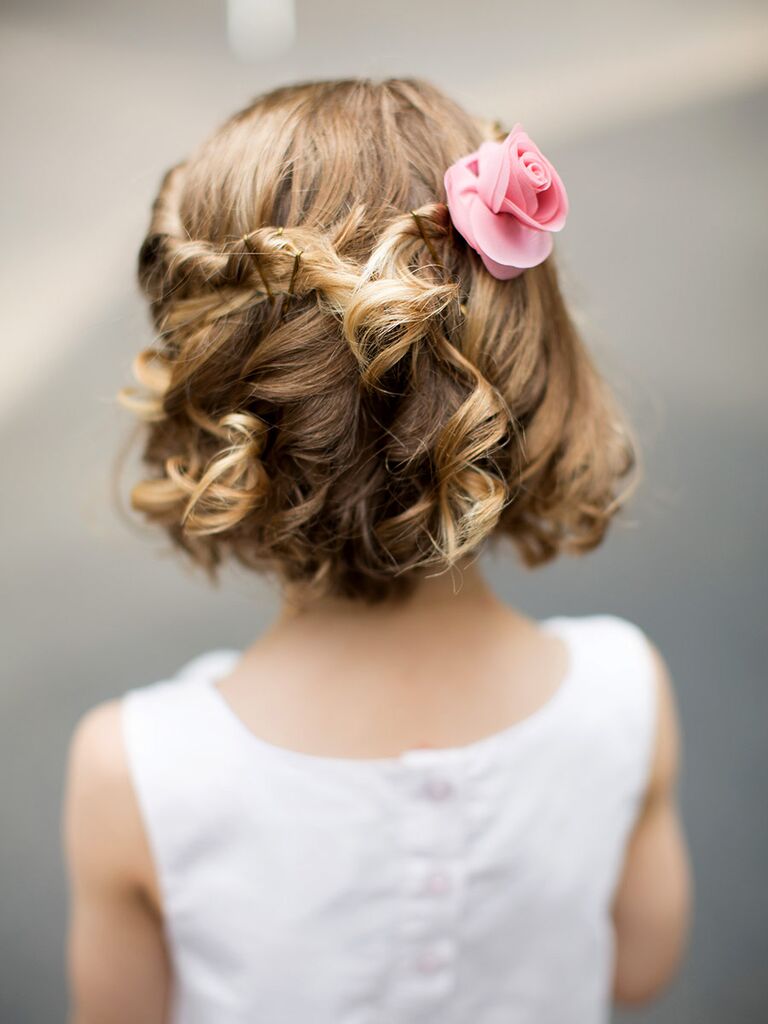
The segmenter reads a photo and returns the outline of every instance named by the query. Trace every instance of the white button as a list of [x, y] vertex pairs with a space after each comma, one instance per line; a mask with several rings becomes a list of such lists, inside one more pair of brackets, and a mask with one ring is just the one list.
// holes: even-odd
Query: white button
[[415, 962], [416, 968], [422, 973], [426, 973], [430, 974], [438, 971], [445, 965], [446, 961], [445, 957], [436, 948], [426, 948], [419, 953]]
[[447, 893], [451, 887], [451, 879], [448, 873], [444, 871], [437, 870], [428, 875], [425, 881], [425, 890], [432, 895], [441, 895]]
[[435, 776], [428, 779], [424, 787], [427, 795], [434, 800], [444, 800], [450, 797], [453, 793], [453, 787], [450, 781], [441, 777]]

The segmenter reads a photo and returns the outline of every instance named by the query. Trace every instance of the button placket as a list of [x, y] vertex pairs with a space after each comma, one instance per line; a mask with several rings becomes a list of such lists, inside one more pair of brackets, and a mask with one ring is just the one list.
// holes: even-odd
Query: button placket
[[455, 983], [456, 929], [463, 892], [464, 852], [466, 829], [463, 784], [463, 766], [437, 757], [433, 763], [429, 751], [419, 751], [418, 755], [405, 759], [405, 799], [402, 836], [407, 866], [407, 880], [403, 898], [400, 958], [396, 987], [397, 997], [402, 1007], [435, 1003], [449, 996]]

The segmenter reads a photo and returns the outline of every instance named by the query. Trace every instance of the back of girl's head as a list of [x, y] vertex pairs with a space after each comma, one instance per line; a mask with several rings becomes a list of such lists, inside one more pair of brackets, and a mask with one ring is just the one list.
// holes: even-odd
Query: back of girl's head
[[254, 569], [274, 573], [292, 591], [376, 600], [406, 595], [423, 572], [444, 570], [502, 534], [510, 537], [527, 566], [596, 547], [624, 499], [617, 485], [636, 465], [631, 438], [565, 309], [551, 257], [512, 280], [496, 280], [450, 224], [443, 181], [446, 168], [494, 134], [431, 86], [421, 81], [391, 80], [380, 83], [356, 80], [305, 84], [275, 90], [236, 115], [163, 180], [139, 260], [139, 280], [150, 302], [158, 339], [134, 363], [144, 396], [125, 388], [120, 397], [147, 423], [144, 462], [151, 473], [131, 491], [132, 505], [168, 533], [212, 578], [227, 555]]

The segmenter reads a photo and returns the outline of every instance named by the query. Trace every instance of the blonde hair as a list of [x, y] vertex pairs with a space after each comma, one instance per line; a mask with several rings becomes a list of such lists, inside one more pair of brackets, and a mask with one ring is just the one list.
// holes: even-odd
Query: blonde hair
[[511, 281], [496, 281], [451, 226], [444, 203], [444, 169], [498, 131], [475, 120], [428, 83], [397, 79], [318, 82], [277, 89], [233, 116], [185, 162], [169, 170], [162, 183], [139, 259], [139, 278], [158, 332], [155, 344], [138, 356], [133, 367], [145, 393], [124, 387], [118, 397], [147, 423], [143, 459], [152, 474], [132, 488], [131, 505], [167, 532], [213, 578], [226, 555], [256, 570], [271, 572], [300, 592], [379, 600], [409, 593], [420, 570], [444, 570], [494, 536], [509, 535], [527, 566], [544, 563], [561, 551], [583, 552], [598, 546], [624, 498], [616, 486], [637, 464], [630, 433], [580, 340], [564, 304], [552, 258]]

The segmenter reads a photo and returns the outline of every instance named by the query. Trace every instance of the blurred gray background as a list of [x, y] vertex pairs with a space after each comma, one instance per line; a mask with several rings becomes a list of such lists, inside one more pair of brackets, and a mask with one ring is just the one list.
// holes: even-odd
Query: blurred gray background
[[767, 357], [766, 352], [766, 182], [768, 178], [768, 12], [761, 2], [697, 0], [491, 2], [439, 0], [369, 4], [298, 0], [294, 36], [249, 35], [241, 14], [232, 24], [232, 51], [224, 3], [4, 0], [1, 17], [2, 221], [0, 428], [3, 674], [0, 696], [0, 1014], [3, 1024], [63, 1021], [66, 899], [58, 822], [66, 748], [76, 719], [95, 702], [166, 675], [199, 650], [250, 643], [275, 608], [275, 595], [254, 577], [232, 571], [217, 591], [167, 553], [164, 541], [117, 512], [110, 484], [115, 458], [133, 426], [113, 396], [130, 378], [130, 361], [151, 336], [134, 284], [134, 261], [160, 174], [254, 93], [291, 80], [348, 75], [418, 74], [432, 79], [477, 113], [523, 123], [560, 170], [572, 202], [569, 225], [558, 241], [564, 280], [596, 357], [626, 403], [643, 445], [645, 484], [598, 553], [531, 572], [518, 566], [511, 551], [487, 567], [501, 595], [537, 616], [613, 611], [639, 623], [663, 651], [676, 679], [685, 743], [682, 801], [696, 875], [697, 905], [693, 939], [685, 970], [663, 999], [617, 1020], [754, 1024], [768, 1019], [768, 886], [766, 638]]

